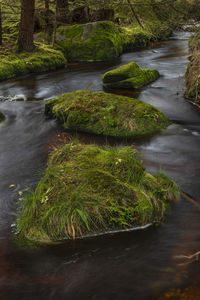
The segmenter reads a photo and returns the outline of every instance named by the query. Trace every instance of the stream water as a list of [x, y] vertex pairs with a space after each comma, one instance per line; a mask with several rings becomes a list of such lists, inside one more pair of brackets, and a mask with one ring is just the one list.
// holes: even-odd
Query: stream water
[[[166, 130], [151, 139], [134, 143], [142, 155], [145, 167], [152, 173], [161, 170], [175, 180], [183, 190], [199, 201], [200, 187], [199, 183], [200, 171], [200, 115], [196, 108], [184, 100], [183, 95], [184, 84], [183, 79], [187, 61], [188, 50], [187, 45], [188, 33], [178, 32], [169, 40], [154, 48], [123, 54], [119, 60], [111, 63], [72, 65], [68, 69], [40, 75], [33, 75], [0, 83], [0, 109], [6, 116], [6, 121], [0, 125], [0, 280], [0, 300], [18, 299], [23, 300], [70, 299], [95, 299], [99, 300], [116, 299], [157, 299], [172, 288], [180, 288], [200, 286], [199, 261], [186, 265], [179, 264], [186, 261], [180, 255], [189, 255], [200, 250], [200, 211], [184, 199], [173, 205], [172, 212], [161, 226], [140, 231], [103, 236], [57, 245], [46, 246], [38, 249], [19, 249], [11, 239], [11, 229], [16, 218], [20, 199], [19, 191], [24, 193], [31, 187], [35, 186], [46, 164], [50, 144], [59, 142], [60, 136], [67, 138], [73, 133], [63, 131], [54, 120], [46, 120], [43, 114], [44, 101], [62, 93], [85, 88], [92, 82], [90, 90], [102, 90], [101, 76], [107, 70], [132, 61], [139, 63], [142, 67], [158, 69], [162, 75], [160, 79], [137, 94], [127, 91], [125, 95], [134, 96], [161, 109], [173, 123]], [[116, 143], [107, 139], [93, 137], [86, 135], [80, 135], [81, 140], [88, 142]], [[41, 99], [41, 101], [10, 101], [22, 98], [32, 100]]]

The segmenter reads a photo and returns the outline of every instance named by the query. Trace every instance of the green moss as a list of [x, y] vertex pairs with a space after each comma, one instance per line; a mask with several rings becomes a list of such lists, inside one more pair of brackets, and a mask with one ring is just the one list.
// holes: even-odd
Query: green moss
[[58, 69], [56, 68], [64, 67], [66, 63], [66, 60], [63, 55], [62, 52], [52, 49], [48, 46], [37, 43], [35, 49], [32, 53], [25, 52], [18, 54], [8, 52], [4, 53], [0, 53], [0, 81], [14, 77], [20, 75], [29, 74], [27, 73], [43, 72]]
[[165, 40], [172, 34], [172, 30], [167, 23], [163, 23], [158, 20], [146, 20], [145, 24], [143, 24], [144, 28], [139, 27], [141, 26], [136, 25], [121, 27], [121, 31], [124, 37], [124, 51], [129, 50], [133, 50], [136, 48], [142, 48], [146, 47], [152, 42], [156, 41]]
[[106, 21], [102, 22], [97, 22], [80, 25], [66, 26], [62, 26], [57, 29], [57, 45], [62, 48], [66, 58], [70, 61], [102, 61], [114, 59], [118, 57], [122, 53], [123, 49], [123, 38], [117, 26], [111, 22]]
[[57, 98], [46, 103], [45, 108], [45, 113], [55, 118], [62, 123], [65, 128], [70, 128], [75, 130], [108, 136], [118, 137], [135, 138], [150, 135], [161, 130], [169, 125], [168, 119], [157, 109], [150, 105], [135, 99], [102, 92], [78, 91], [75, 92], [67, 93]]
[[4, 116], [3, 113], [0, 112], [0, 124], [5, 118]]
[[160, 76], [158, 71], [153, 69], [152, 70], [148, 69], [141, 69], [134, 61], [130, 63], [122, 66], [116, 69], [110, 71], [104, 74], [102, 78], [104, 87], [110, 88], [131, 89], [141, 88], [141, 87], [154, 81]]
[[156, 24], [152, 22], [145, 23], [144, 29], [136, 25], [125, 27], [119, 27], [111, 22], [103, 21], [101, 22], [97, 22], [85, 24], [69, 26], [62, 26], [57, 29], [56, 38], [58, 48], [62, 50], [66, 58], [70, 61], [104, 61], [117, 58], [124, 51], [134, 49], [140, 47], [145, 47], [149, 45], [150, 41], [161, 39], [165, 39], [171, 32], [165, 23], [161, 24], [158, 20]]
[[169, 179], [162, 174], [158, 174], [154, 177], [146, 172], [142, 164], [137, 158], [136, 150], [132, 148], [128, 147], [122, 149], [106, 148], [102, 148], [92, 145], [83, 145], [76, 142], [57, 147], [50, 156], [47, 168], [35, 191], [23, 199], [23, 209], [17, 220], [17, 231], [20, 239], [26, 239], [38, 242], [48, 242], [57, 240], [70, 239], [111, 230], [122, 229], [154, 222], [160, 222], [163, 218], [169, 207], [169, 203], [179, 197], [179, 192], [177, 186]]

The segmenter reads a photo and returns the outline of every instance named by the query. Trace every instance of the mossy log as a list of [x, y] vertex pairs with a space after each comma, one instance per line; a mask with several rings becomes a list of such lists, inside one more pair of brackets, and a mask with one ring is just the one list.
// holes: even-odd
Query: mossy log
[[160, 222], [170, 207], [170, 202], [179, 198], [179, 190], [175, 183], [161, 173], [153, 176], [146, 172], [142, 164], [137, 158], [137, 154], [135, 149], [130, 147], [126, 147], [122, 149], [106, 148], [101, 148], [94, 145], [83, 145], [78, 142], [73, 142], [56, 148], [50, 156], [47, 168], [35, 191], [23, 199], [23, 208], [17, 220], [17, 231], [19, 240], [25, 240], [26, 242], [47, 243], [54, 241], [77, 238], [113, 230], [126, 229], [137, 226], [145, 225], [149, 223]]
[[154, 81], [159, 78], [160, 75], [158, 71], [154, 69], [141, 69], [138, 64], [134, 63], [136, 62], [132, 62], [128, 64], [127, 64], [115, 69], [105, 73], [102, 78], [104, 87], [108, 88], [125, 89], [135, 89], [140, 88]]
[[101, 92], [79, 91], [68, 93], [61, 95], [61, 96], [46, 103], [45, 108], [45, 113], [50, 116], [55, 118], [62, 123], [65, 128], [75, 129], [74, 130], [119, 138], [140, 138], [144, 136], [148, 136], [154, 134], [167, 127], [170, 123], [168, 119], [157, 109], [151, 105], [132, 98]]

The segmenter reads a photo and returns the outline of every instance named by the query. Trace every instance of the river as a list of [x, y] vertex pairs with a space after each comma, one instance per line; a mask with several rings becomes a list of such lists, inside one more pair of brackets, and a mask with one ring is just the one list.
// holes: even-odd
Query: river
[[[175, 180], [185, 192], [199, 202], [200, 188], [199, 182], [200, 174], [200, 112], [183, 98], [184, 86], [184, 74], [187, 63], [188, 48], [187, 43], [189, 33], [176, 32], [170, 40], [148, 49], [123, 54], [120, 59], [110, 63], [82, 64], [73, 64], [66, 69], [44, 74], [28, 76], [0, 83], [0, 110], [6, 115], [6, 121], [0, 124], [0, 280], [0, 300], [16, 299], [25, 300], [67, 299], [71, 300], [88, 299], [101, 300], [134, 299], [155, 300], [172, 288], [193, 287], [200, 282], [199, 261], [185, 265], [179, 265], [187, 259], [181, 259], [180, 255], [189, 255], [200, 250], [200, 211], [190, 203], [183, 199], [173, 205], [171, 213], [160, 226], [139, 231], [103, 236], [56, 245], [45, 246], [37, 249], [20, 249], [12, 240], [11, 230], [16, 219], [20, 200], [19, 192], [24, 192], [35, 187], [45, 167], [50, 146], [57, 143], [64, 138], [68, 139], [73, 133], [62, 130], [55, 120], [46, 119], [43, 113], [45, 101], [63, 93], [80, 89], [85, 89], [91, 84], [90, 90], [95, 91], [103, 90], [101, 76], [108, 70], [131, 61], [135, 61], [145, 68], [157, 68], [161, 74], [160, 79], [148, 86], [139, 93], [116, 91], [130, 96], [134, 96], [159, 108], [173, 122], [166, 130], [150, 139], [134, 143], [136, 147], [141, 153], [143, 162], [148, 171], [152, 173], [161, 170]], [[79, 139], [88, 142], [115, 144], [115, 141], [82, 134]], [[14, 101], [21, 98], [34, 101]], [[121, 147], [126, 143], [118, 143]]]

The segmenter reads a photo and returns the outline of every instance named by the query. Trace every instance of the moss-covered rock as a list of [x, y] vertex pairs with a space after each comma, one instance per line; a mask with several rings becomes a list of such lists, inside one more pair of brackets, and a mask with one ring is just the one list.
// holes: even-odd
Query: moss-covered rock
[[160, 41], [166, 40], [172, 33], [172, 28], [166, 23], [161, 22], [157, 20], [158, 21], [154, 20], [152, 21], [148, 21], [144, 24], [144, 28], [139, 27], [141, 26], [136, 25], [128, 26], [124, 26], [120, 27], [121, 32], [123, 36], [124, 43], [123, 47], [125, 51], [129, 50], [127, 51], [133, 50], [137, 48], [143, 48], [149, 46], [151, 42]]
[[65, 56], [69, 61], [100, 61], [111, 60], [117, 58], [122, 53], [123, 49], [123, 37], [118, 28], [114, 23], [107, 21], [103, 21], [101, 22], [97, 22], [78, 25], [68, 26], [62, 26], [57, 29], [56, 38], [57, 44], [60, 50], [61, 48]]
[[0, 112], [0, 124], [5, 118], [4, 116], [3, 113]]
[[92, 145], [83, 145], [76, 142], [58, 147], [50, 156], [47, 168], [34, 193], [29, 195], [23, 199], [23, 209], [17, 220], [17, 229], [20, 239], [24, 239], [37, 242], [47, 242], [66, 239], [72, 239], [111, 230], [124, 229], [136, 226], [145, 225], [149, 223], [160, 222], [167, 211], [169, 207], [170, 202], [178, 198], [179, 194], [178, 188], [172, 181], [162, 174], [158, 174], [154, 177], [146, 172], [142, 164], [137, 158], [136, 150], [132, 148], [128, 147], [122, 149], [106, 148], [102, 148]]
[[150, 105], [135, 99], [102, 92], [77, 91], [75, 92], [68, 93], [61, 95], [61, 96], [46, 103], [45, 108], [45, 113], [55, 118], [62, 123], [64, 127], [80, 131], [85, 132], [108, 136], [130, 138], [137, 138], [150, 135], [161, 130], [169, 125], [168, 119], [156, 108]]
[[44, 72], [54, 70], [58, 68], [66, 66], [66, 60], [62, 52], [53, 49], [46, 45], [37, 43], [34, 51], [30, 53], [29, 52], [25, 52], [18, 54], [12, 53], [8, 51], [0, 53], [0, 81], [11, 78], [16, 76], [23, 75], [30, 73]]
[[159, 78], [160, 75], [158, 71], [154, 69], [141, 69], [138, 64], [134, 63], [136, 62], [132, 62], [128, 64], [127, 64], [115, 69], [105, 73], [102, 78], [104, 87], [109, 88], [130, 89], [135, 89], [140, 88], [154, 81]]

